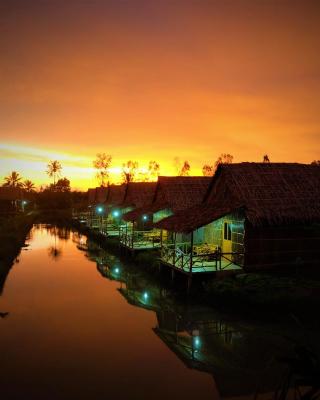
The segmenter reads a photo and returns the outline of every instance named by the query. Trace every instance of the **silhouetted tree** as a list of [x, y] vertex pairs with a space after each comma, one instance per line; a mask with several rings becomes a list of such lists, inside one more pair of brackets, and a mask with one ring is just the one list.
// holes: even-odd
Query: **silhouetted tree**
[[139, 166], [137, 161], [134, 161], [130, 160], [128, 161], [122, 165], [122, 178], [124, 183], [128, 183], [134, 181], [135, 177], [137, 173], [138, 167]]
[[101, 186], [105, 186], [108, 184], [109, 174], [109, 170], [112, 160], [112, 156], [105, 153], [98, 153], [95, 160], [93, 161], [93, 165], [95, 169], [97, 169], [96, 177], [98, 180]]
[[270, 160], [268, 155], [266, 153], [263, 157], [263, 163], [270, 163]]
[[57, 192], [70, 192], [71, 189], [70, 184], [70, 180], [69, 180], [65, 177], [63, 178], [58, 180], [54, 188]]
[[26, 192], [30, 193], [35, 192], [35, 187], [34, 183], [30, 180], [25, 180], [23, 183], [23, 187]]
[[12, 171], [11, 174], [4, 178], [5, 182], [3, 185], [4, 186], [16, 187], [21, 188], [23, 184], [22, 184], [21, 180], [22, 178], [18, 172], [14, 171]]
[[56, 183], [56, 178], [61, 175], [62, 166], [61, 165], [59, 161], [55, 160], [48, 162], [46, 173], [47, 173], [49, 177], [53, 177], [53, 185], [57, 184]]
[[222, 164], [231, 164], [233, 161], [233, 157], [232, 155], [227, 153], [224, 153], [219, 156], [214, 165], [215, 169], [216, 170], [219, 165]]
[[213, 176], [215, 171], [215, 169], [213, 165], [205, 164], [204, 166], [203, 164], [202, 170], [203, 176]]
[[320, 166], [320, 160], [315, 160], [311, 162], [311, 165], [315, 165]]
[[160, 164], [155, 161], [150, 161], [148, 167], [148, 171], [149, 179], [150, 181], [154, 181], [157, 180], [157, 179], [160, 174]]
[[180, 171], [179, 176], [189, 176], [191, 167], [190, 166], [189, 162], [188, 161], [184, 161], [184, 162]]
[[188, 161], [185, 161], [182, 163], [179, 157], [175, 157], [174, 160], [174, 166], [176, 170], [177, 175], [180, 176], [188, 176], [190, 173], [190, 169], [191, 169], [190, 165]]

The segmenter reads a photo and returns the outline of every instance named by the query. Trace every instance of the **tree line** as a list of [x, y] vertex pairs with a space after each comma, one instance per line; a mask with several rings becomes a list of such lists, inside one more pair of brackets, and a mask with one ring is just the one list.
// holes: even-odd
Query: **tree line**
[[[149, 161], [147, 168], [140, 169], [138, 161], [129, 160], [121, 165], [121, 183], [127, 183], [137, 181], [156, 181], [160, 173], [160, 164], [154, 160]], [[54, 182], [45, 187], [40, 187], [40, 193], [45, 191], [66, 193], [71, 191], [70, 179], [61, 176], [62, 166], [58, 160], [51, 160], [47, 165], [46, 173]], [[98, 153], [93, 162], [93, 166], [96, 170], [96, 178], [100, 186], [107, 186], [110, 182], [110, 170], [112, 163], [112, 156], [105, 153]], [[25, 179], [16, 171], [12, 171], [9, 175], [4, 178], [4, 182], [2, 186], [14, 187], [23, 189], [26, 193], [33, 193], [37, 190], [35, 184], [29, 179]], [[203, 164], [202, 171], [203, 176], [213, 176], [216, 170], [220, 164], [232, 164], [234, 156], [228, 153], [222, 153], [213, 164]], [[173, 161], [174, 166], [177, 176], [190, 176], [191, 172], [191, 166], [188, 160], [182, 161], [179, 157], [175, 157]], [[270, 163], [269, 155], [265, 154], [262, 160], [263, 163]], [[314, 160], [311, 164], [316, 165], [320, 165], [320, 160]]]
[[[46, 172], [49, 177], [53, 178], [53, 183], [41, 190], [42, 191], [46, 190], [50, 191], [63, 192], [70, 192], [71, 189], [70, 182], [66, 177], [58, 179], [61, 175], [62, 166], [59, 161], [55, 160], [49, 162], [47, 166]], [[7, 187], [13, 187], [22, 189], [28, 193], [34, 193], [36, 190], [36, 186], [31, 180], [27, 179], [23, 180], [23, 177], [16, 171], [12, 171], [9, 175], [4, 178], [4, 182], [2, 186]]]

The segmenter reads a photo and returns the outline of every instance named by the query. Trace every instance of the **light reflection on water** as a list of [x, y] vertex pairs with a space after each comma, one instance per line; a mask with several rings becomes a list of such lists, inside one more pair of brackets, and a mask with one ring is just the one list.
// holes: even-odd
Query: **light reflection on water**
[[0, 392], [3, 399], [100, 399], [104, 398], [143, 399], [213, 399], [221, 397], [250, 397], [255, 391], [271, 393], [282, 372], [282, 367], [274, 360], [276, 356], [286, 354], [291, 348], [286, 339], [273, 334], [266, 334], [266, 328], [252, 327], [239, 321], [227, 320], [215, 312], [199, 306], [188, 306], [177, 303], [169, 290], [141, 272], [138, 268], [123, 263], [115, 256], [99, 249], [96, 245], [77, 233], [54, 227], [38, 226], [32, 230], [28, 251], [23, 251], [18, 264], [14, 266], [9, 275], [0, 302], [0, 311], [10, 312], [0, 320], [1, 382]]

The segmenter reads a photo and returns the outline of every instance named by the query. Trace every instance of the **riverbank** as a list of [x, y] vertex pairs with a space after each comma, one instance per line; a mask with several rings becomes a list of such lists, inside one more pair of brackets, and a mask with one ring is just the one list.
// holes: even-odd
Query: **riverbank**
[[15, 260], [25, 243], [26, 238], [34, 222], [35, 218], [33, 214], [18, 214], [14, 215], [0, 215], [0, 244], [1, 242], [0, 251], [0, 292], [7, 275]]
[[201, 297], [203, 302], [212, 306], [234, 311], [261, 319], [270, 318], [284, 318], [304, 320], [314, 320], [318, 325], [320, 322], [316, 316], [320, 305], [320, 279], [318, 274], [313, 276], [307, 275], [305, 276], [293, 274], [289, 275], [264, 273], [246, 273], [222, 280], [211, 280], [203, 285], [204, 291]]

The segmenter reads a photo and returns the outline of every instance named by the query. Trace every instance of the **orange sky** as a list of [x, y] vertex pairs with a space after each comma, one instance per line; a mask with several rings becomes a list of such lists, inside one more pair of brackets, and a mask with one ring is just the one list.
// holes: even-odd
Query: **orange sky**
[[50, 181], [44, 172], [48, 159], [59, 159], [64, 167], [63, 174], [69, 177], [74, 187], [86, 188], [95, 184], [92, 160], [98, 151], [113, 154], [115, 168], [128, 159], [138, 160], [142, 165], [155, 158], [161, 165], [162, 174], [174, 174], [173, 158], [189, 159], [193, 174], [200, 174], [202, 165], [216, 160], [221, 152], [234, 154], [234, 161], [259, 161], [266, 152], [272, 161], [288, 161], [309, 162], [320, 157], [320, 54], [319, 50], [320, 8], [317, 1], [299, 0], [179, 0], [93, 0], [89, 1], [73, 0], [2, 0], [0, 7], [0, 139], [0, 180], [13, 169], [40, 184]]

